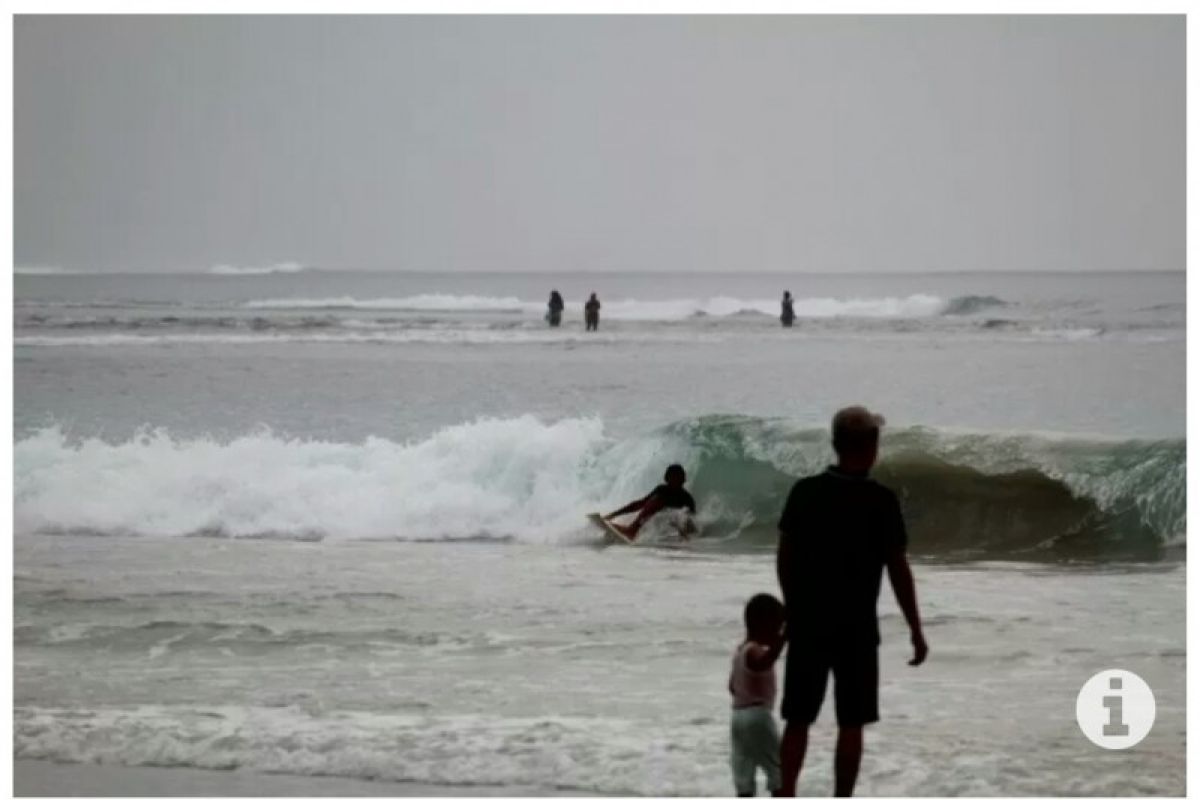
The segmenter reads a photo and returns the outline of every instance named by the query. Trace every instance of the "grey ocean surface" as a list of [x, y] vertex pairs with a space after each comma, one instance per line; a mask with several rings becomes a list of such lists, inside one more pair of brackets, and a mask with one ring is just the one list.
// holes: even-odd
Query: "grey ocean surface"
[[[647, 794], [728, 794], [726, 671], [745, 597], [773, 587], [773, 527], [790, 482], [828, 463], [827, 421], [837, 406], [863, 402], [889, 417], [879, 474], [904, 503], [933, 656], [919, 671], [904, 667], [906, 634], [888, 589], [881, 598], [883, 721], [870, 733], [860, 789], [867, 794], [1180, 794], [1184, 789], [1185, 327], [1184, 274], [692, 275], [397, 274], [293, 271], [288, 266], [268, 274], [15, 276], [15, 755], [19, 758], [134, 766], [178, 766], [378, 780]], [[581, 517], [642, 495], [676, 459], [688, 467], [704, 536], [684, 550], [652, 530], [646, 548], [601, 548]], [[1158, 722], [1146, 741], [1118, 758], [1091, 745], [1074, 724], [1074, 696], [1087, 677], [1110, 666], [1138, 671], [1157, 693]], [[828, 793], [831, 710], [824, 710], [800, 791]], [[550, 330], [541, 317], [551, 288], [568, 300], [563, 327]], [[592, 290], [603, 302], [599, 332], [583, 332], [581, 305]], [[783, 289], [796, 295], [796, 327], [783, 329], [776, 318]]]

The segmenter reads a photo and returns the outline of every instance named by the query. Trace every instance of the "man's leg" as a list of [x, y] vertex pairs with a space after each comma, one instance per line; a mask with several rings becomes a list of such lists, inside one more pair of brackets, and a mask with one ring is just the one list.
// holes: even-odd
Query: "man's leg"
[[796, 785], [805, 757], [808, 739], [808, 725], [789, 720], [786, 725], [781, 744], [781, 786], [778, 793], [779, 797], [796, 797]]
[[851, 796], [854, 790], [862, 755], [864, 726], [879, 720], [878, 701], [878, 647], [870, 646], [865, 648], [852, 648], [838, 655], [833, 669], [835, 682], [834, 692], [839, 730], [835, 760], [835, 796]]
[[842, 797], [850, 797], [853, 793], [861, 760], [863, 745], [863, 727], [839, 727], [835, 759], [835, 796]]
[[621, 529], [632, 539], [636, 537], [640, 529], [648, 519], [661, 510], [663, 506], [662, 502], [656, 499], [652, 499], [647, 501], [633, 522]]

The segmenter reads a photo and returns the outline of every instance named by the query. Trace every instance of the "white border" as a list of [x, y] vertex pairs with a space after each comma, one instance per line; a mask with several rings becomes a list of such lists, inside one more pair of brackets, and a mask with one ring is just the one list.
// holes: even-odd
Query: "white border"
[[1098, 14], [1186, 14], [1190, 4], [1179, 0], [1146, 0], [1139, 2], [1108, 0], [958, 0], [926, 0], [922, 2], [899, 3], [882, 0], [695, 0], [471, 0], [305, 0], [123, 0], [116, 2], [89, 2], [85, 0], [20, 0], [9, 4], [13, 14], [97, 14], [255, 14], [264, 13], [309, 14], [610, 14], [826, 14], [849, 15], [864, 14], [902, 16], [920, 14], [972, 15], [983, 14], [1009, 15]]
[[[387, 13], [658, 14], [665, 13], [736, 14], [793, 14], [797, 12], [832, 14], [1187, 14], [1189, 3], [1157, 0], [1134, 2], [1064, 0], [989, 2], [921, 2], [904, 4], [867, 0], [788, 2], [784, 0], [750, 0], [740, 3], [717, 0], [582, 0], [564, 1], [529, 0], [489, 3], [478, 0], [363, 0], [284, 2], [280, 0], [181, 0], [174, 2], [139, 0], [101, 4], [66, 0], [22, 1], [12, 3], [4, 33], [2, 62], [7, 73], [2, 83], [9, 123], [2, 128], [9, 156], [2, 165], [9, 189], [2, 199], [5, 207], [3, 235], [10, 262], [9, 279], [3, 282], [3, 328], [0, 334], [12, 354], [12, 287], [13, 223], [12, 124], [13, 14], [126, 13]], [[8, 623], [3, 642], [3, 671], [6, 682], [5, 707], [7, 724], [0, 724], [0, 743], [7, 755], [0, 764], [0, 771], [11, 796], [13, 676], [12, 649], [12, 582], [2, 601], [3, 617]], [[1200, 338], [1190, 315], [1188, 323], [1187, 430], [1189, 441], [1196, 433], [1197, 396], [1194, 370], [1190, 369]], [[13, 576], [12, 523], [12, 430], [2, 468], [9, 491], [2, 497], [11, 540], [2, 557]], [[1187, 565], [1187, 639], [1195, 641], [1200, 619], [1200, 601], [1195, 594], [1195, 571], [1190, 559]], [[1198, 77], [1195, 59], [1187, 58], [1188, 145], [1196, 126], [1194, 90]], [[8, 419], [12, 419], [13, 362], [10, 358], [4, 365], [5, 391], [2, 400]], [[1189, 723], [1187, 751], [1187, 794], [1192, 796], [1197, 765]], [[1200, 687], [1195, 659], [1187, 659], [1187, 697], [1195, 698]], [[1188, 463], [1188, 494], [1193, 497], [1200, 486], [1195, 463]], [[1194, 309], [1200, 301], [1200, 289], [1189, 279], [1187, 289], [1187, 304]], [[1187, 197], [1195, 195], [1196, 173], [1190, 157], [1187, 164]], [[1194, 230], [1194, 214], [1188, 205], [1187, 232]], [[1192, 24], [1187, 19], [1187, 43], [1190, 56]], [[1193, 260], [1189, 249], [1186, 262], [1190, 273]], [[1189, 505], [1189, 528], [1194, 516]]]
[[[1191, 52], [1193, 26], [1190, 17], [1186, 20], [1187, 60], [1186, 100], [1187, 104], [1186, 124], [1187, 134], [1186, 182], [1187, 186], [1186, 231], [1189, 241], [1195, 228], [1196, 214], [1190, 200], [1196, 196], [1197, 175], [1190, 147], [1197, 125], [1195, 90], [1199, 74], [1196, 60]], [[1187, 329], [1186, 423], [1187, 441], [1191, 441], [1197, 433], [1197, 412], [1198, 408], [1196, 374], [1192, 367], [1200, 340], [1194, 315], [1188, 312]], [[1194, 658], [1187, 658], [1187, 666], [1185, 724], [1187, 732], [1187, 796], [1192, 796], [1197, 784], [1193, 781], [1198, 765], [1193, 733], [1191, 727], [1190, 701], [1195, 698], [1200, 687], [1199, 670]], [[1189, 556], [1186, 568], [1187, 602], [1185, 652], [1189, 641], [1197, 641], [1196, 633], [1200, 624], [1200, 603], [1196, 591], [1196, 567]], [[1196, 308], [1200, 298], [1200, 290], [1191, 277], [1193, 262], [1192, 251], [1190, 247], [1185, 250], [1187, 267], [1186, 292], [1188, 310]], [[1195, 460], [1191, 457], [1195, 452], [1189, 447], [1187, 470], [1187, 498], [1195, 497], [1200, 485]], [[1195, 506], [1189, 502], [1186, 518], [1188, 532], [1196, 519]]]

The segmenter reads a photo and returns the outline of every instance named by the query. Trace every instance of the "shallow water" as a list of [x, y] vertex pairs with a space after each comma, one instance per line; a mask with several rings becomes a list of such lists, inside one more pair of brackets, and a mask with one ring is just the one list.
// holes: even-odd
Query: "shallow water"
[[[355, 543], [22, 537], [16, 550], [16, 756], [24, 758], [229, 768], [395, 780], [508, 783], [622, 793], [719, 795], [728, 792], [726, 672], [744, 598], [771, 585], [768, 555], [705, 555], [648, 549], [465, 544]], [[882, 722], [869, 731], [862, 794], [1178, 794], [1184, 790], [1184, 570], [1178, 567], [1086, 571], [982, 563], [972, 567], [918, 565], [916, 571], [933, 655], [925, 666], [909, 669], [903, 620], [886, 590], [882, 603]], [[1154, 689], [1159, 708], [1157, 726], [1138, 748], [1118, 755], [1095, 747], [1080, 734], [1074, 719], [1075, 693], [1095, 671], [1116, 666], [1137, 671]], [[817, 725], [801, 791], [828, 794], [833, 724], [827, 707]]]

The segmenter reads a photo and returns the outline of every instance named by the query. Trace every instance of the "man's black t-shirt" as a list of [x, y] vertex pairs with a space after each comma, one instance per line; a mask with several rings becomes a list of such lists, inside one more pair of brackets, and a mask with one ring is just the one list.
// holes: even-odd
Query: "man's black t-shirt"
[[690, 493], [681, 487], [674, 488], [666, 484], [660, 484], [644, 499], [648, 500], [654, 499], [658, 501], [666, 508], [686, 508], [695, 513], [696, 508], [694, 500]]
[[797, 481], [790, 493], [780, 521], [781, 582], [788, 610], [790, 635], [795, 641], [823, 645], [878, 645], [879, 639], [876, 605], [884, 566], [891, 554], [906, 547], [908, 537], [895, 493], [870, 478], [848, 474], [831, 467], [824, 473]]

